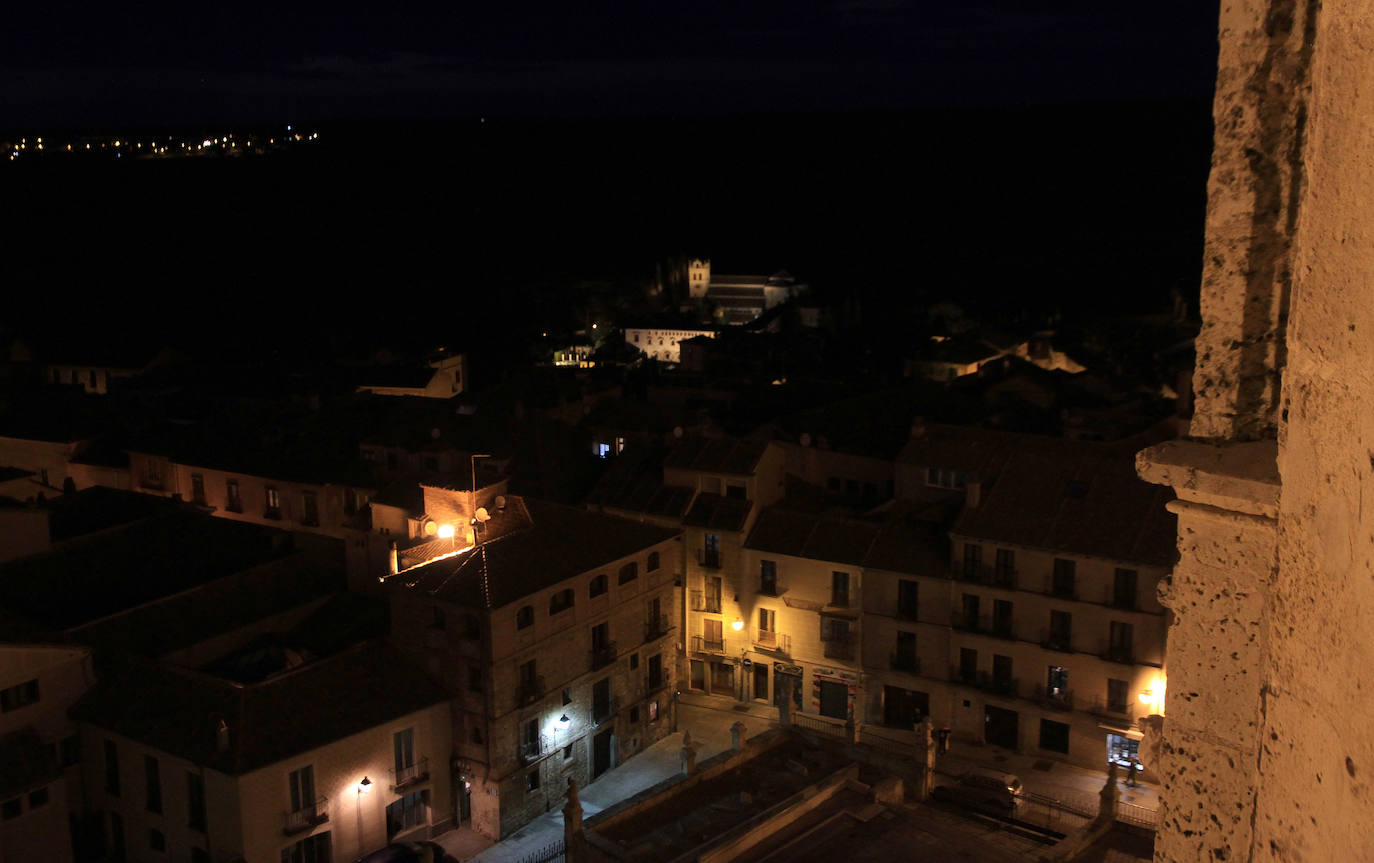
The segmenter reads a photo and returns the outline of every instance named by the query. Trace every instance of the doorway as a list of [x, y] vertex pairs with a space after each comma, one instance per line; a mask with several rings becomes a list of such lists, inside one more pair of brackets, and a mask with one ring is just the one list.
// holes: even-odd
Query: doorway
[[753, 667], [753, 690], [753, 698], [767, 702], [769, 696], [768, 677], [768, 666], [762, 663], [756, 663]]
[[818, 682], [820, 697], [820, 715], [833, 718], [848, 719], [848, 685], [824, 680]]
[[985, 741], [993, 745], [1014, 750], [1018, 749], [1018, 715], [1016, 711], [990, 706], [985, 706]]
[[929, 695], [924, 692], [914, 691], [892, 686], [884, 686], [884, 724], [891, 727], [910, 729], [925, 716], [929, 715]]
[[592, 778], [597, 778], [612, 767], [612, 745], [613, 729], [608, 729], [595, 735], [593, 741]]

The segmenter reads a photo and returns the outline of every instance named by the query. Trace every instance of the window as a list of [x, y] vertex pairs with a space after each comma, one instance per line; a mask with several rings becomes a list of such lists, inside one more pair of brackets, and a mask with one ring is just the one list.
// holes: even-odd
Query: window
[[1136, 608], [1137, 580], [1137, 571], [1130, 569], [1116, 568], [1115, 573], [1113, 595], [1113, 605], [1119, 608], [1132, 609]]
[[206, 495], [203, 475], [199, 473], [194, 473], [191, 475], [192, 493], [192, 499], [194, 503], [202, 505], [206, 504]]
[[155, 829], [149, 829], [149, 848], [153, 851], [160, 852], [164, 852], [166, 849], [165, 835], [160, 831]]
[[630, 670], [637, 670], [639, 666], [639, 653], [632, 653], [629, 657], [629, 666]]
[[1052, 582], [1052, 595], [1072, 598], [1076, 598], [1075, 583], [1076, 565], [1074, 560], [1055, 558]]
[[747, 499], [747, 490], [745, 484], [731, 483], [725, 484], [725, 495], [726, 499], [743, 500]]
[[11, 820], [19, 817], [22, 813], [22, 797], [15, 797], [0, 804], [0, 817], [4, 820]]
[[290, 809], [291, 813], [308, 813], [312, 814], [317, 800], [313, 775], [313, 765], [307, 765], [290, 773], [288, 779]]
[[898, 670], [914, 672], [919, 671], [917, 659], [917, 640], [915, 632], [900, 631], [896, 632], [896, 644], [891, 663], [894, 670]]
[[1016, 569], [1015, 564], [1015, 552], [1010, 549], [998, 548], [995, 553], [995, 576], [997, 583], [1006, 586], [1015, 586]]
[[305, 491], [302, 493], [303, 509], [301, 520], [304, 525], [319, 525], [318, 497], [316, 492], [312, 491]]
[[61, 741], [59, 747], [59, 763], [61, 767], [68, 767], [79, 763], [81, 759], [80, 738], [78, 734], [73, 734]]
[[1054, 649], [1070, 651], [1072, 643], [1072, 617], [1070, 613], [1061, 611], [1051, 611], [1050, 618], [1050, 627], [1047, 640], [1047, 646]]
[[647, 557], [646, 570], [648, 572], [654, 572], [660, 569], [660, 553], [656, 551], [649, 553]]
[[650, 690], [656, 689], [664, 683], [662, 660], [662, 656], [657, 654], [649, 657], [647, 665], [647, 685]]
[[529, 772], [525, 776], [526, 781], [525, 785], [527, 793], [537, 791], [540, 787], [540, 775], [538, 769]]
[[1070, 726], [1065, 723], [1057, 722], [1046, 719], [1042, 719], [1040, 724], [1039, 747], [1046, 750], [1067, 754], [1069, 750], [1069, 736]]
[[204, 832], [206, 828], [205, 794], [203, 777], [199, 773], [187, 771], [188, 791], [188, 827]]
[[562, 704], [565, 706], [572, 703], [572, 691], [570, 687], [565, 687], [562, 691]]
[[532, 606], [527, 605], [522, 607], [517, 611], [516, 618], [516, 624], [518, 629], [523, 629], [532, 626], [534, 622], [534, 610]]
[[720, 576], [706, 576], [703, 581], [704, 587], [703, 606], [700, 610], [710, 613], [721, 613], [722, 590], [723, 582]]
[[962, 611], [961, 628], [975, 631], [979, 630], [980, 596], [966, 593], [962, 595]]
[[849, 594], [850, 586], [850, 578], [849, 573], [836, 571], [832, 573], [832, 590], [831, 605], [838, 607], [848, 607], [850, 600]]
[[562, 756], [564, 761], [568, 761], [572, 760], [574, 752], [574, 748], [572, 744], [567, 744], [562, 751]]
[[608, 578], [604, 573], [593, 577], [589, 583], [588, 591], [589, 597], [596, 597], [606, 594], [608, 590]]
[[1133, 624], [1116, 621], [1110, 621], [1110, 638], [1108, 659], [1117, 662], [1133, 662]]
[[483, 687], [482, 671], [480, 666], [471, 663], [468, 667], [468, 690], [474, 692], [483, 692]]
[[595, 681], [592, 689], [593, 711], [593, 721], [599, 723], [609, 717], [614, 711], [610, 677]]
[[280, 518], [280, 498], [278, 490], [274, 487], [268, 486], [265, 490], [265, 500], [264, 517], [269, 518]]
[[159, 765], [157, 758], [152, 756], [145, 756], [145, 774], [146, 806], [147, 812], [162, 813], [162, 798]]
[[309, 836], [282, 850], [280, 857], [281, 863], [333, 863], [331, 831], [325, 832]]
[[35, 678], [0, 691], [0, 712], [7, 713], [38, 702], [40, 697], [39, 692], [39, 681]]
[[995, 634], [1005, 637], [1013, 637], [1013, 602], [1006, 600], [994, 600], [993, 629]]
[[46, 786], [31, 791], [28, 795], [28, 806], [30, 810], [36, 809], [46, 805], [49, 801], [49, 792]]
[[719, 535], [709, 533], [704, 535], [704, 542], [703, 553], [701, 562], [703, 566], [711, 568], [720, 568], [721, 564], [720, 545], [720, 540]]
[[226, 482], [226, 509], [231, 512], [242, 513], [242, 503], [240, 495], [240, 487], [237, 479], [228, 479]]
[[760, 560], [760, 593], [769, 596], [777, 596], [777, 572], [776, 561], [770, 560]]
[[414, 729], [406, 729], [393, 734], [394, 767], [398, 775], [415, 765], [414, 744]]
[[565, 589], [554, 593], [550, 599], [549, 612], [550, 615], [555, 615], [573, 607], [575, 600], [575, 595], [573, 589]]
[[995, 654], [993, 658], [993, 681], [1000, 691], [1006, 691], [1011, 685], [1013, 677], [1013, 659], [1008, 656]]
[[470, 735], [471, 742], [475, 745], [484, 745], [484, 737], [482, 727], [479, 725], [472, 725]]
[[965, 544], [963, 550], [963, 574], [966, 579], [977, 580], [981, 576], [982, 564], [982, 546], [975, 544]]
[[114, 796], [120, 796], [120, 778], [117, 746], [115, 742], [107, 739], [104, 743], [105, 773], [105, 790], [107, 794]]
[[719, 651], [724, 650], [722, 621], [718, 619], [706, 619], [702, 620], [704, 649]]
[[1046, 692], [1048, 696], [1055, 699], [1064, 700], [1069, 697], [1068, 685], [1069, 677], [1067, 668], [1060, 666], [1049, 666], [1047, 671]]
[[618, 585], [624, 585], [637, 578], [638, 565], [633, 561], [622, 566], [619, 571], [618, 578]]
[[1128, 698], [1128, 685], [1127, 681], [1115, 679], [1109, 679], [1107, 683], [1107, 709], [1112, 712], [1121, 713], [1126, 713], [1129, 705]]
[[977, 650], [970, 648], [960, 648], [960, 657], [959, 676], [961, 681], [965, 683], [971, 683], [977, 680]]
[[471, 640], [478, 640], [481, 636], [481, 623], [479, 619], [476, 615], [468, 614], [463, 616], [464, 637]]
[[919, 599], [918, 583], [912, 580], [902, 579], [898, 581], [898, 598], [897, 609], [898, 617], [908, 620], [914, 620], [918, 619]]

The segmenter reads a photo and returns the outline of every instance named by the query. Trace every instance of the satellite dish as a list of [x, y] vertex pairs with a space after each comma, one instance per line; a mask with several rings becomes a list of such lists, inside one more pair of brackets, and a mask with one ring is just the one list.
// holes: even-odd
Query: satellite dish
[[498, 510], [499, 511], [503, 511], [507, 504], [506, 498], [502, 495], [498, 495], [495, 499], [495, 504]]
[[438, 524], [432, 519], [426, 521], [424, 525], [424, 533], [428, 536], [435, 536], [438, 531]]
[[433, 427], [430, 431], [430, 437], [435, 440], [438, 440], [441, 436], [441, 430], [437, 427]]
[[680, 426], [675, 426], [672, 433], [675, 439], [679, 439], [683, 438], [684, 434], [684, 429]]
[[810, 447], [812, 443], [811, 435], [807, 432], [803, 432], [800, 436], [799, 442], [802, 447]]
[[476, 510], [475, 517], [480, 524], [490, 520], [491, 516], [490, 515], [485, 507], [480, 507]]

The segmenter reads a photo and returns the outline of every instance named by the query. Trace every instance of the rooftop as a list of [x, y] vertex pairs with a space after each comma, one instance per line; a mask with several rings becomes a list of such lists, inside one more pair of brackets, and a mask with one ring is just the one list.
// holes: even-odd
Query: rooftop
[[577, 575], [604, 567], [679, 535], [675, 531], [570, 507], [508, 494], [506, 511], [493, 516], [481, 547], [404, 571], [391, 579], [444, 600], [476, 608], [498, 608]]
[[665, 469], [677, 469], [746, 476], [752, 474], [767, 446], [767, 441], [724, 437], [716, 438], [693, 436], [684, 439], [670, 449], [664, 463]]

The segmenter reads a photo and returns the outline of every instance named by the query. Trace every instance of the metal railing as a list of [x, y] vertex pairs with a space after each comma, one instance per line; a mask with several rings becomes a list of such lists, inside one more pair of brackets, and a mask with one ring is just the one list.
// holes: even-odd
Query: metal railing
[[1041, 631], [1041, 646], [1046, 649], [1068, 652], [1073, 652], [1071, 631], [1061, 631], [1045, 629]]
[[593, 701], [592, 712], [593, 725], [598, 725], [617, 714], [619, 709], [619, 699], [613, 695], [610, 699], [603, 701]]
[[1128, 645], [1114, 645], [1109, 643], [1104, 645], [1099, 655], [1104, 660], [1111, 662], [1127, 664], [1135, 664], [1135, 659], [1134, 652], [1132, 646]]
[[903, 671], [915, 674], [920, 674], [921, 664], [919, 659], [914, 653], [908, 653], [900, 651], [893, 651], [890, 656], [890, 667], [892, 670]]
[[1101, 697], [1095, 697], [1087, 708], [1093, 714], [1106, 717], [1119, 717], [1129, 719], [1134, 718], [1134, 705], [1128, 700], [1115, 704], [1111, 704]]
[[725, 642], [723, 636], [719, 639], [709, 639], [702, 635], [694, 635], [692, 638], [692, 651], [696, 653], [725, 654]]
[[719, 595], [707, 596], [703, 591], [695, 590], [690, 592], [692, 608], [693, 611], [709, 613], [721, 613], [721, 599]]
[[703, 549], [699, 548], [697, 551], [697, 562], [701, 567], [709, 569], [718, 569], [722, 568], [721, 554], [719, 550]]
[[617, 650], [616, 642], [612, 641], [592, 649], [590, 656], [590, 669], [593, 671], [603, 668], [614, 663], [618, 655]]
[[391, 769], [392, 779], [391, 787], [394, 792], [425, 782], [429, 779], [429, 762], [427, 757], [420, 757], [413, 765]]
[[541, 732], [536, 738], [522, 738], [519, 744], [518, 751], [519, 758], [526, 763], [540, 758], [549, 749], [549, 739]]
[[791, 715], [790, 719], [791, 723], [799, 727], [829, 735], [845, 737], [846, 731], [844, 720], [796, 712]]
[[654, 693], [664, 688], [668, 685], [668, 677], [666, 673], [661, 672], [656, 675], [646, 675], [645, 690], [646, 695]]
[[1058, 710], [1069, 711], [1074, 708], [1074, 695], [1072, 691], [1066, 689], [1052, 690], [1042, 685], [1036, 685], [1032, 698], [1043, 706]]
[[535, 702], [542, 698], [545, 692], [543, 675], [536, 675], [532, 678], [521, 680], [517, 686], [516, 695], [517, 707], [522, 707]]
[[824, 656], [828, 658], [844, 659], [848, 660], [854, 658], [854, 640], [852, 636], [841, 638], [831, 638], [824, 641]]
[[670, 629], [670, 621], [668, 615], [660, 615], [646, 621], [644, 625], [644, 639], [645, 643], [653, 641], [666, 635]]
[[299, 810], [285, 812], [284, 835], [292, 835], [310, 830], [316, 826], [329, 820], [327, 797], [321, 796], [316, 800], [303, 806]]

